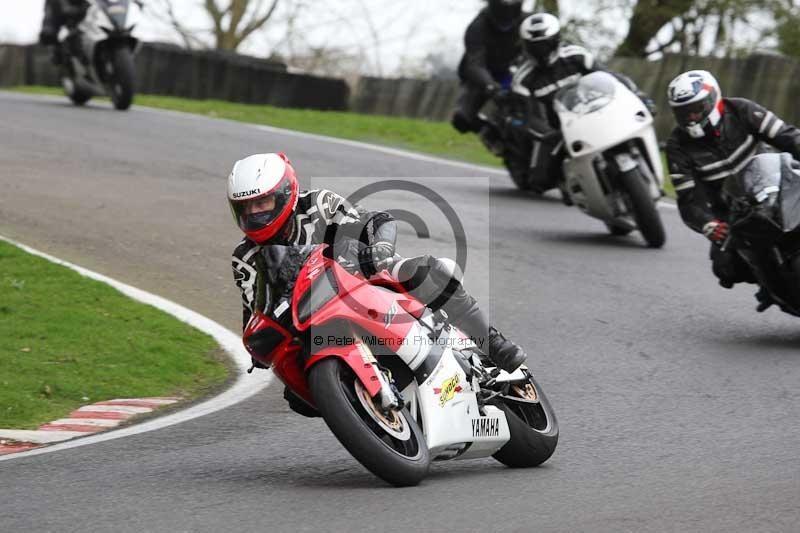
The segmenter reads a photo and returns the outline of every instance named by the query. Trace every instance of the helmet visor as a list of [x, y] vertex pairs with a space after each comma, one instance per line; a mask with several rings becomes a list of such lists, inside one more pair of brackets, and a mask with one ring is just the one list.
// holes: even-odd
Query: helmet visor
[[510, 27], [521, 15], [522, 2], [510, 2], [506, 0], [496, 0], [491, 2], [489, 6], [491, 15], [495, 22], [497, 24], [504, 27]]
[[554, 37], [550, 37], [539, 40], [532, 41], [528, 40], [524, 40], [524, 48], [526, 53], [531, 57], [538, 60], [542, 60], [548, 58], [555, 49], [557, 42]]
[[291, 181], [285, 176], [279, 185], [269, 193], [243, 200], [230, 201], [232, 211], [238, 225], [244, 231], [259, 231], [272, 223], [288, 208], [291, 200]]
[[713, 111], [716, 99], [714, 94], [710, 94], [702, 100], [679, 106], [672, 107], [672, 111], [679, 126], [685, 127], [697, 124], [702, 126]]

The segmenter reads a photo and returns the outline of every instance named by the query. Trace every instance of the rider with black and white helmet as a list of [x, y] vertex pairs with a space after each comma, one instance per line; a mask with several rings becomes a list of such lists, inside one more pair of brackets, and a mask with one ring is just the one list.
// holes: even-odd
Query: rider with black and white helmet
[[677, 194], [678, 207], [684, 223], [692, 229], [703, 234], [712, 241], [711, 252], [712, 268], [723, 287], [730, 288], [734, 283], [755, 280], [749, 268], [729, 246], [724, 252], [719, 245], [728, 237], [727, 210], [721, 196], [722, 186], [726, 178], [742, 170], [755, 154], [762, 153], [763, 142], [800, 160], [800, 131], [757, 103], [743, 98], [723, 98], [719, 84], [712, 74], [703, 70], [692, 70], [681, 74], [671, 81], [667, 90], [668, 101], [677, 124], [667, 142], [666, 152], [671, 179]]
[[[561, 163], [564, 156], [563, 145], [560, 141], [560, 124], [553, 106], [554, 97], [559, 90], [575, 83], [584, 75], [599, 70], [608, 71], [605, 67], [597, 62], [591, 53], [581, 46], [561, 42], [561, 26], [557, 17], [548, 13], [537, 13], [526, 18], [521, 22], [519, 31], [527, 61], [520, 68], [515, 75], [512, 84], [512, 91], [535, 105], [542, 105], [546, 113], [546, 123], [536, 120], [537, 112], [529, 112], [532, 122], [527, 126], [546, 138], [544, 142], [534, 142], [532, 166], [539, 168], [530, 173], [533, 189], [542, 191], [554, 187], [561, 173]], [[621, 74], [610, 72], [640, 97], [651, 112], [655, 111], [654, 102], [638, 90], [633, 82]]]

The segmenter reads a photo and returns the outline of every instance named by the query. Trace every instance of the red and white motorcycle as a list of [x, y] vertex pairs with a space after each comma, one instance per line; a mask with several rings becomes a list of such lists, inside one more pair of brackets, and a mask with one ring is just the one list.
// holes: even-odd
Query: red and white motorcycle
[[461, 332], [448, 324], [444, 312], [433, 312], [407, 293], [386, 270], [367, 280], [351, 265], [339, 263], [325, 255], [326, 245], [286, 248], [286, 257], [279, 270], [291, 280], [285, 294], [268, 315], [259, 312], [252, 316], [244, 332], [244, 344], [254, 359], [271, 370], [308, 408], [318, 411], [336, 437], [353, 456], [375, 475], [396, 486], [416, 485], [426, 476], [431, 460], [467, 459], [491, 456], [510, 467], [533, 467], [549, 459], [558, 441], [558, 423], [547, 399], [532, 373], [524, 366], [510, 374], [490, 366]]

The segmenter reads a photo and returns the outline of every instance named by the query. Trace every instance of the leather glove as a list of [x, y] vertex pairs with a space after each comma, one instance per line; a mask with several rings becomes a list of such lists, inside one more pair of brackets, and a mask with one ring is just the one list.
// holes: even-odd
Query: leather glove
[[703, 226], [702, 230], [704, 235], [715, 244], [722, 244], [727, 238], [729, 234], [729, 227], [727, 223], [718, 219], [714, 219]]
[[393, 257], [395, 253], [395, 248], [393, 244], [388, 242], [381, 241], [365, 247], [359, 251], [359, 265], [362, 272], [365, 276], [370, 277], [377, 273], [381, 267], [381, 263]]
[[58, 43], [57, 35], [51, 31], [42, 31], [39, 35], [39, 43], [46, 46], [54, 45]]

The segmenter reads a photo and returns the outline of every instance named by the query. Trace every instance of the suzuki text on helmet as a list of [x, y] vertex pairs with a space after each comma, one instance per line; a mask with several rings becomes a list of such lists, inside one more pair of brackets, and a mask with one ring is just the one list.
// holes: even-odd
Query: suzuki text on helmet
[[503, 31], [509, 31], [514, 28], [515, 24], [521, 15], [522, 5], [522, 0], [489, 0], [488, 3], [489, 14], [492, 21], [497, 28]]
[[558, 49], [560, 38], [560, 24], [558, 18], [548, 13], [538, 13], [528, 17], [520, 24], [520, 36], [522, 39], [525, 52], [530, 57], [540, 63], [546, 63], [551, 54]]
[[228, 199], [234, 218], [240, 228], [252, 241], [261, 244], [274, 237], [285, 225], [294, 211], [298, 200], [298, 184], [295, 171], [285, 154], [266, 153], [254, 155], [239, 161], [235, 164], [229, 178], [227, 191]]
[[692, 138], [700, 138], [706, 135], [708, 126], [714, 131], [721, 122], [723, 109], [722, 94], [718, 83], [710, 72], [699, 70], [692, 70], [684, 73], [675, 78], [668, 86], [668, 100], [678, 125], [686, 131]]

